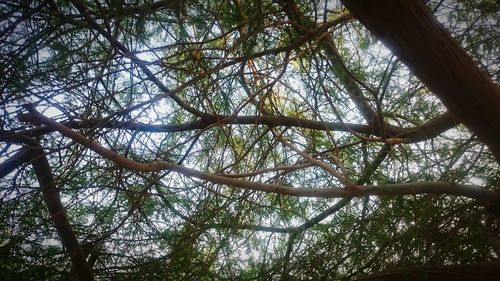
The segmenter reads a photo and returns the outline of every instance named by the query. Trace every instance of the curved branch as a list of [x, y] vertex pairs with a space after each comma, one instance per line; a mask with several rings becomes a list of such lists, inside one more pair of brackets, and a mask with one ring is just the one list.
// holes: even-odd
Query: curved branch
[[402, 132], [402, 136], [401, 134], [400, 137], [407, 139], [406, 143], [414, 143], [431, 139], [448, 130], [454, 127], [460, 123], [456, 120], [450, 112], [446, 112], [438, 116], [425, 122], [420, 125], [413, 128], [403, 129], [399, 127], [389, 126], [388, 134], [391, 138], [396, 135], [392, 135], [398, 131], [398, 130]]
[[303, 197], [338, 198], [363, 197], [369, 195], [385, 196], [406, 195], [429, 194], [444, 194], [469, 197], [478, 200], [491, 204], [497, 204], [500, 199], [500, 194], [482, 187], [442, 182], [420, 182], [384, 185], [371, 185], [359, 186], [355, 193], [345, 188], [298, 188], [276, 184], [270, 184], [258, 182], [252, 182], [214, 174], [206, 173], [169, 162], [159, 160], [148, 163], [137, 162], [120, 155], [113, 151], [102, 146], [98, 143], [87, 138], [81, 134], [72, 130], [57, 122], [39, 113], [31, 106], [26, 106], [29, 111], [38, 122], [47, 126], [55, 130], [90, 149], [107, 159], [112, 161], [121, 167], [140, 172], [152, 172], [164, 170], [174, 171], [188, 177], [192, 177], [218, 184], [230, 186], [245, 189], [279, 194], [283, 195]]

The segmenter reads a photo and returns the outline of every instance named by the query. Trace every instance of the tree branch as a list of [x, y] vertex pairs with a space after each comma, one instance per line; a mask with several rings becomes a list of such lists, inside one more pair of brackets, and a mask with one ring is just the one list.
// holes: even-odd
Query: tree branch
[[0, 164], [0, 179], [4, 177], [22, 165], [29, 162], [31, 160], [31, 156], [29, 150], [29, 149], [23, 147], [11, 157]]
[[[283, 116], [243, 116], [213, 115], [205, 114], [202, 118], [188, 123], [159, 125], [128, 121], [118, 121], [102, 119], [81, 120], [81, 121], [74, 120], [60, 123], [69, 128], [77, 129], [88, 128], [99, 128], [122, 129], [146, 132], [180, 132], [201, 129], [211, 126], [218, 125], [266, 125], [272, 127], [286, 126], [326, 131], [327, 130], [336, 131], [353, 132], [381, 137], [381, 135], [369, 125], [361, 124], [334, 122], [325, 122], [295, 117]], [[406, 128], [388, 125], [386, 133], [386, 137], [391, 138], [396, 138], [402, 143], [413, 143], [427, 140], [436, 136], [452, 128], [457, 124], [449, 113], [445, 113], [416, 127]], [[0, 136], [0, 141], [4, 141], [15, 135], [28, 135], [34, 137], [43, 135], [55, 131], [55, 130], [47, 126], [46, 126], [18, 132], [3, 132]], [[36, 120], [30, 114], [21, 114], [19, 117], [20, 121], [38, 124]]]
[[148, 163], [143, 163], [131, 160], [113, 151], [102, 146], [98, 143], [87, 138], [81, 134], [72, 130], [57, 122], [39, 113], [31, 106], [26, 106], [29, 111], [38, 122], [47, 126], [55, 130], [90, 149], [107, 159], [112, 161], [121, 167], [140, 172], [152, 172], [164, 170], [174, 171], [188, 177], [192, 177], [218, 184], [231, 186], [244, 189], [273, 193], [290, 196], [307, 197], [334, 198], [341, 198], [360, 197], [369, 195], [386, 196], [406, 195], [429, 194], [444, 194], [469, 197], [475, 199], [491, 204], [496, 204], [500, 199], [499, 193], [482, 187], [442, 182], [420, 182], [384, 185], [370, 185], [360, 186], [356, 192], [352, 192], [344, 188], [297, 188], [281, 185], [246, 181], [214, 174], [206, 173], [165, 161], [158, 160]]
[[27, 150], [28, 156], [33, 167], [42, 192], [44, 202], [48, 209], [56, 229], [69, 255], [74, 268], [82, 281], [90, 280], [94, 280], [93, 274], [90, 267], [87, 262], [68, 218], [60, 197], [59, 191], [55, 184], [49, 163], [43, 150], [39, 143], [33, 139], [25, 138], [25, 142], [30, 146]]

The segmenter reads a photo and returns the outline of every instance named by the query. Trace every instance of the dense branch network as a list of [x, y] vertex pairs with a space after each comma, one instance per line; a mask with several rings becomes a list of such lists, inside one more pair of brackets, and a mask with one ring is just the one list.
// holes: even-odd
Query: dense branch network
[[[496, 56], [494, 47], [486, 48], [495, 34], [489, 27], [491, 6], [428, 0], [433, 12], [420, 1], [387, 1], [343, 1], [348, 9], [334, 1], [237, 1], [118, 1], [50, 0], [1, 3], [0, 58], [0, 202], [3, 206], [0, 217], [0, 266], [60, 278], [113, 279], [126, 273], [129, 278], [234, 279], [243, 271], [246, 279], [286, 279], [306, 277], [349, 279], [402, 264], [489, 261], [498, 247], [495, 217], [500, 201], [498, 189], [498, 86], [493, 82], [499, 66], [491, 62]], [[421, 25], [426, 27], [428, 38], [416, 49], [412, 43]], [[438, 35], [445, 39], [446, 48], [429, 44]], [[436, 20], [444, 18], [440, 13], [451, 16], [445, 30]], [[457, 60], [445, 60], [449, 50]], [[454, 42], [447, 30], [461, 42]], [[46, 263], [44, 270], [34, 267]]]

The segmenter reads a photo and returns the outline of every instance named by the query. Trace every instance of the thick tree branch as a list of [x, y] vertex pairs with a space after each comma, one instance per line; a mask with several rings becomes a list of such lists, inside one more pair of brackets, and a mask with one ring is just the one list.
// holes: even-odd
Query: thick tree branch
[[66, 214], [64, 207], [61, 202], [59, 191], [55, 184], [49, 163], [42, 148], [38, 142], [32, 139], [25, 138], [25, 142], [30, 146], [27, 150], [28, 156], [33, 167], [42, 192], [44, 202], [48, 209], [52, 220], [62, 241], [64, 246], [68, 252], [74, 268], [79, 276], [80, 280], [94, 280], [93, 274], [87, 262], [71, 225]]
[[421, 0], [368, 1], [342, 0], [344, 4], [355, 16], [362, 23], [397, 55], [424, 83], [428, 88], [436, 94], [455, 117], [462, 122], [486, 144], [493, 154], [498, 162], [500, 162], [500, 89], [485, 72], [480, 69], [465, 51], [433, 16], [430, 11]]
[[352, 192], [344, 188], [297, 188], [281, 185], [246, 181], [214, 174], [206, 173], [165, 161], [155, 161], [148, 163], [143, 163], [131, 160], [113, 151], [102, 146], [98, 143], [87, 138], [81, 134], [72, 130], [57, 122], [40, 114], [31, 106], [26, 107], [38, 122], [58, 131], [63, 135], [83, 145], [123, 168], [141, 172], [152, 172], [164, 170], [174, 171], [188, 177], [192, 177], [218, 184], [231, 186], [244, 189], [273, 193], [290, 196], [307, 197], [336, 198], [341, 198], [360, 197], [369, 195], [386, 196], [406, 195], [429, 194], [446, 194], [458, 196], [463, 196], [475, 199], [491, 204], [497, 204], [500, 199], [500, 194], [482, 187], [441, 182], [420, 182], [384, 185], [370, 185], [360, 186], [356, 192]]
[[22, 148], [17, 152], [13, 155], [13, 156], [6, 160], [2, 163], [0, 163], [0, 179], [4, 177], [16, 169], [20, 166], [30, 161], [31, 160], [31, 156], [28, 148]]
[[[382, 137], [371, 125], [334, 122], [325, 122], [295, 117], [283, 116], [240, 116], [212, 115], [206, 114], [201, 118], [190, 123], [159, 125], [128, 121], [119, 121], [100, 119], [62, 122], [64, 126], [75, 129], [90, 128], [99, 128], [122, 129], [147, 132], [180, 132], [201, 129], [211, 126], [218, 125], [264, 125], [272, 127], [286, 126], [311, 129], [316, 130], [326, 130], [352, 132]], [[454, 127], [456, 124], [450, 113], [445, 113], [418, 126], [410, 128], [405, 128], [388, 125], [386, 131], [386, 137], [391, 138], [397, 138], [399, 143], [413, 143], [430, 139]], [[34, 137], [43, 135], [54, 131], [54, 129], [45, 126], [29, 130], [17, 132], [3, 132], [0, 136], [0, 141], [4, 141], [15, 135], [28, 135]], [[36, 120], [30, 115], [23, 114], [18, 118], [22, 121], [37, 124]]]

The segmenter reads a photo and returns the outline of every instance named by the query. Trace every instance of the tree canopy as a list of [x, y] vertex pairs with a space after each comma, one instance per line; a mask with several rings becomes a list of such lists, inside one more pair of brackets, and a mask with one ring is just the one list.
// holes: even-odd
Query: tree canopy
[[402, 273], [439, 279], [471, 276], [487, 279], [499, 273], [500, 241], [500, 123], [499, 4], [492, 0], [367, 1], [299, 0], [107, 0], [103, 1], [73, 0], [20, 1], [10, 0], [0, 2], [0, 280], [307, 280], [393, 280]]

